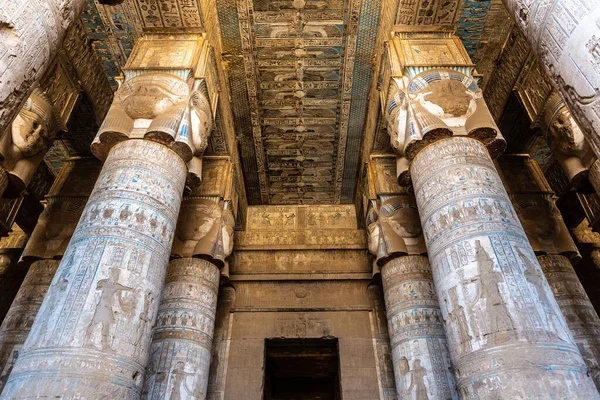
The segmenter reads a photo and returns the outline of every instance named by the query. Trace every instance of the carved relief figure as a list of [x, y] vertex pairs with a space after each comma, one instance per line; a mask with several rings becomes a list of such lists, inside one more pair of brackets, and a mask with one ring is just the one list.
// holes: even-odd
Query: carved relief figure
[[194, 390], [191, 390], [187, 383], [187, 377], [194, 377], [194, 373], [189, 373], [185, 371], [185, 363], [179, 360], [171, 372], [171, 376], [173, 384], [169, 399], [170, 400], [181, 400], [186, 398], [189, 396], [195, 396]]
[[9, 195], [18, 196], [30, 182], [45, 153], [51, 145], [58, 131], [64, 128], [59, 118], [59, 114], [48, 97], [40, 89], [35, 89], [26, 102], [8, 130], [0, 139], [0, 155], [2, 159], [2, 166], [8, 171], [10, 180]]
[[113, 309], [113, 303], [115, 299], [120, 307], [121, 305], [120, 293], [125, 292], [133, 292], [133, 289], [122, 284], [118, 283], [119, 275], [119, 268], [109, 268], [109, 278], [99, 280], [95, 289], [102, 292], [96, 306], [93, 316], [86, 331], [86, 342], [92, 346], [97, 347], [93, 342], [94, 331], [100, 324], [101, 330], [101, 341], [100, 350], [110, 349], [114, 351], [110, 344], [111, 332], [116, 321], [115, 316], [116, 312]]
[[448, 291], [451, 309], [448, 314], [448, 318], [451, 323], [456, 336], [457, 340], [460, 345], [459, 353], [462, 354], [469, 350], [467, 347], [470, 347], [470, 342], [472, 337], [469, 332], [469, 326], [463, 306], [459, 304], [456, 288], [455, 286]]
[[519, 257], [525, 265], [524, 275], [527, 281], [534, 287], [540, 302], [543, 307], [545, 312], [547, 328], [549, 334], [563, 341], [571, 343], [572, 341], [569, 332], [568, 327], [562, 323], [556, 312], [552, 306], [552, 302], [545, 288], [547, 284], [546, 279], [541, 268], [537, 267], [523, 252], [520, 248], [517, 248], [517, 253]]
[[514, 330], [514, 326], [499, 288], [499, 286], [504, 280], [501, 273], [494, 271], [494, 262], [478, 240], [476, 243], [476, 258], [479, 275], [477, 280], [475, 281], [477, 293], [473, 301], [472, 305], [479, 304], [481, 314], [476, 321], [485, 321], [488, 325], [485, 332], [481, 332], [484, 336], [487, 334], [493, 334], [498, 332]]
[[151, 306], [154, 301], [154, 297], [152, 292], [148, 291], [145, 296], [142, 310], [138, 317], [138, 321], [136, 331], [136, 339], [134, 343], [135, 349], [135, 354], [140, 354], [142, 350], [142, 346], [140, 345], [143, 341], [143, 337], [144, 338], [148, 335], [150, 330], [152, 326], [152, 319]]
[[429, 400], [427, 392], [427, 388], [425, 384], [425, 377], [427, 374], [427, 369], [421, 365], [421, 360], [416, 358], [413, 362], [413, 365], [411, 377], [411, 382], [409, 387], [408, 392], [415, 394], [414, 400]]

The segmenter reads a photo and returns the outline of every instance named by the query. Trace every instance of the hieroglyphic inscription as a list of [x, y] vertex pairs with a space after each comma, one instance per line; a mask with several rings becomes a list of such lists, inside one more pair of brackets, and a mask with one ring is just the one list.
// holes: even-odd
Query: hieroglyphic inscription
[[529, 397], [548, 399], [559, 397], [600, 398], [592, 380], [586, 376], [586, 367], [557, 304], [545, 279], [533, 279], [534, 275], [542, 273], [486, 148], [476, 140], [468, 138], [451, 138], [441, 140], [419, 152], [413, 161], [411, 174], [431, 263], [436, 289], [445, 323], [452, 360], [457, 372], [457, 387], [464, 398], [494, 398], [497, 392], [510, 398]]
[[[27, 341], [3, 392], [5, 399], [29, 396], [52, 397], [59, 395], [69, 397], [95, 397], [99, 392], [114, 398], [136, 398], [140, 395], [150, 342], [149, 329], [153, 324], [170, 251], [185, 180], [186, 168], [180, 157], [163, 145], [145, 140], [128, 140], [113, 147], [38, 314]], [[147, 317], [143, 319], [138, 317], [144, 313]], [[148, 333], [140, 336], [140, 330]]]

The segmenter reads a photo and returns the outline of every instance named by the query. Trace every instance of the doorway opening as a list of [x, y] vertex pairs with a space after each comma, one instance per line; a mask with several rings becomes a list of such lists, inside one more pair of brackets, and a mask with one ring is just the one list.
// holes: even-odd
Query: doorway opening
[[265, 339], [265, 369], [264, 400], [341, 400], [340, 390], [338, 346], [338, 339]]

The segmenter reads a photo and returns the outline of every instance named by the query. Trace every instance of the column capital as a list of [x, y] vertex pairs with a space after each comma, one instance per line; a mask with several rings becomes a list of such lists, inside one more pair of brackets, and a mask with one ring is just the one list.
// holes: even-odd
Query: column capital
[[207, 65], [213, 50], [201, 35], [188, 34], [170, 35], [153, 34], [145, 36], [137, 41], [124, 69], [124, 76], [120, 78], [120, 86], [115, 94], [113, 102], [103, 123], [91, 146], [92, 153], [100, 159], [105, 159], [115, 143], [134, 138], [151, 140], [162, 144], [172, 149], [187, 163], [191, 175], [187, 182], [191, 184], [198, 184], [200, 180], [199, 171], [199, 159], [207, 146], [216, 110], [218, 81], [214, 73]]
[[406, 158], [404, 168], [400, 167], [398, 173], [400, 177], [408, 168], [408, 163], [423, 147], [444, 137], [467, 136], [481, 141], [488, 149], [493, 158], [501, 154], [507, 146], [488, 109], [474, 74], [474, 67], [459, 38], [450, 34], [438, 32], [433, 33], [407, 34], [395, 37], [391, 40], [383, 61], [382, 72], [384, 87], [381, 94], [383, 110], [388, 120], [388, 130], [392, 146], [400, 158]]
[[425, 254], [426, 250], [415, 199], [408, 188], [400, 187], [394, 178], [395, 174], [395, 164], [393, 156], [372, 158], [368, 166], [368, 183], [366, 213], [366, 220], [369, 250], [376, 258], [377, 265], [382, 266], [390, 260], [400, 256]]

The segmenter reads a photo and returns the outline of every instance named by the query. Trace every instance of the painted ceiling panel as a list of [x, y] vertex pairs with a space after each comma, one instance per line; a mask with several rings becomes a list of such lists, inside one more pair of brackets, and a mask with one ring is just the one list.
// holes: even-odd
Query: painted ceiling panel
[[[224, 67], [227, 72], [247, 194], [249, 204], [313, 204], [352, 203], [355, 191], [365, 119], [369, 103], [368, 93], [373, 81], [373, 56], [376, 48], [382, 1], [393, 3], [393, 30], [415, 26], [455, 29], [463, 39], [471, 57], [485, 56], [480, 38], [487, 37], [499, 42], [502, 36], [491, 33], [500, 22], [488, 23], [489, 10], [497, 10], [498, 0], [276, 0], [215, 0], [222, 36]], [[200, 0], [127, 0], [119, 6], [100, 5], [97, 0], [89, 0], [89, 6], [82, 19], [113, 87], [136, 39], [144, 32], [201, 31], [204, 24]], [[227, 151], [218, 127], [211, 140], [209, 151]], [[502, 21], [494, 11], [496, 21]]]

